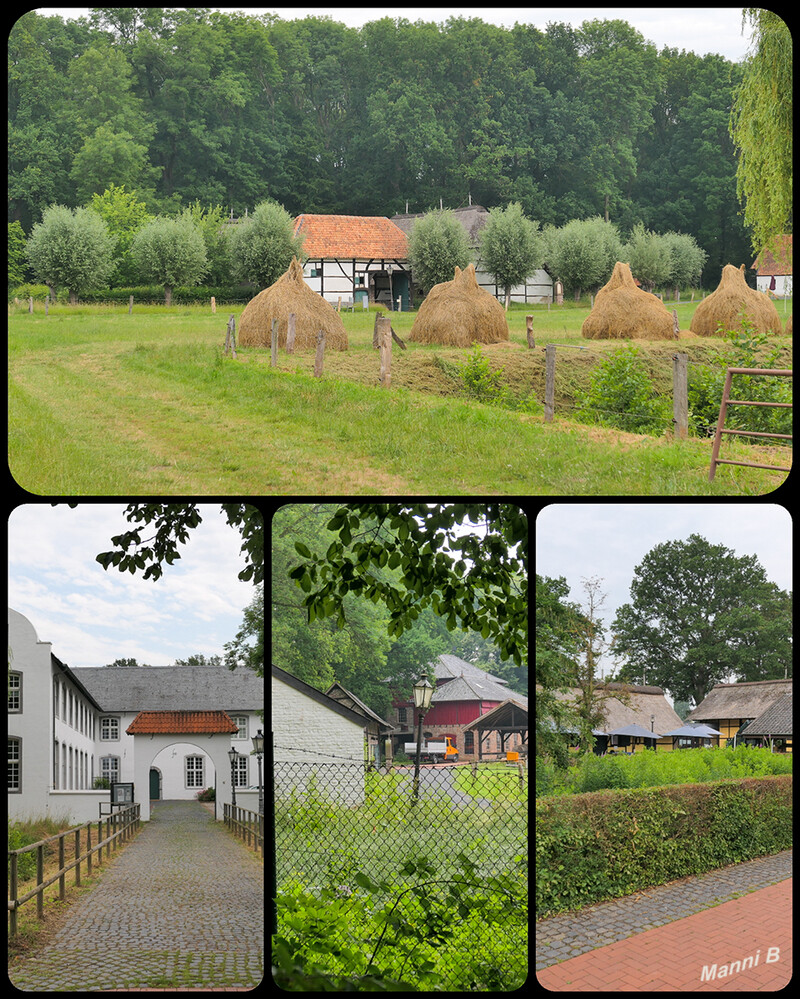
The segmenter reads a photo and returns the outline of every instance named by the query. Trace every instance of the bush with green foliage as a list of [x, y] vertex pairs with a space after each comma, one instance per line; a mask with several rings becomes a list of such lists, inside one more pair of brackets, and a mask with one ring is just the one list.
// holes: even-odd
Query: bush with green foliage
[[580, 419], [633, 432], [659, 434], [671, 425], [672, 416], [670, 400], [658, 396], [642, 360], [640, 348], [632, 344], [627, 344], [613, 351], [596, 366], [590, 377], [590, 388], [588, 393], [578, 393], [576, 411]]

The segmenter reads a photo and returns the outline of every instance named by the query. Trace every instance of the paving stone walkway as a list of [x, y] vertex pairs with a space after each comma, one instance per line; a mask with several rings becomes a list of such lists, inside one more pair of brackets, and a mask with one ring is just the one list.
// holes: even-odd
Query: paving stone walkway
[[[791, 978], [791, 897], [792, 851], [783, 852], [734, 865], [565, 914], [541, 920], [536, 924], [536, 963], [538, 983], [550, 991], [768, 991], [782, 988]], [[750, 957], [752, 967], [709, 978], [711, 966], [734, 969], [735, 961], [745, 962]], [[704, 968], [710, 969], [703, 981]]]
[[104, 871], [98, 884], [67, 908], [54, 934], [38, 952], [9, 971], [10, 981], [22, 992], [137, 990], [138, 989], [253, 989], [263, 980], [264, 918], [263, 866], [257, 856], [228, 833], [200, 803], [193, 801], [161, 801], [154, 804], [152, 819]]

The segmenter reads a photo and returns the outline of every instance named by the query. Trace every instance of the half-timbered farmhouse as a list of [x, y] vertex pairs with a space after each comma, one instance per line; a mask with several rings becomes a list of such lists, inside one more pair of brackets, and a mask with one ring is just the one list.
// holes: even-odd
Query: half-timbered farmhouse
[[365, 302], [384, 304], [388, 310], [408, 309], [410, 301], [410, 277], [406, 234], [386, 217], [364, 217], [341, 215], [300, 214], [295, 220], [293, 233], [304, 236], [303, 256], [307, 258], [304, 268], [304, 279], [311, 289], [336, 306], [339, 300], [361, 308]]
[[[721, 735], [714, 738], [714, 743], [724, 746], [730, 740], [755, 741], [756, 732], [759, 740], [773, 736], [773, 747], [791, 752], [791, 706], [786, 718], [785, 700], [778, 716], [773, 721], [780, 719], [779, 728], [790, 727], [788, 732], [769, 731], [771, 718], [767, 715], [767, 725], [763, 721], [765, 714], [787, 695], [791, 698], [793, 679], [784, 679], [735, 683], [717, 684], [688, 716], [688, 721], [704, 723], [719, 731]], [[776, 737], [780, 740], [776, 747], [775, 742]], [[758, 720], [758, 726], [751, 729]]]
[[[499, 287], [483, 265], [478, 256], [479, 236], [481, 230], [488, 220], [490, 214], [483, 206], [470, 204], [453, 210], [453, 215], [465, 229], [471, 250], [476, 257], [476, 276], [479, 286], [500, 300], [504, 300], [505, 290]], [[511, 289], [511, 301], [521, 303], [549, 303], [553, 301], [553, 279], [545, 269], [538, 269], [522, 284], [515, 286]], [[409, 236], [415, 220], [422, 217], [422, 213], [407, 213], [393, 216], [391, 220]]]

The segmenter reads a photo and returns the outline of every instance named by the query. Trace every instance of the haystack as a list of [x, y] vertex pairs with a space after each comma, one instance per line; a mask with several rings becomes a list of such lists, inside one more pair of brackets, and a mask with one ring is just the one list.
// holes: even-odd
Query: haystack
[[739, 268], [729, 264], [723, 267], [721, 280], [716, 290], [698, 305], [690, 324], [691, 331], [701, 336], [718, 336], [720, 322], [724, 331], [741, 329], [742, 313], [746, 314], [751, 322], [759, 332], [782, 334], [782, 324], [776, 308], [766, 294], [753, 290], [746, 284], [743, 265]]
[[289, 314], [296, 313], [295, 350], [316, 350], [318, 330], [324, 329], [326, 333], [326, 349], [346, 350], [348, 346], [347, 335], [340, 316], [329, 303], [309, 288], [304, 281], [302, 267], [295, 256], [287, 270], [276, 282], [253, 298], [242, 311], [239, 327], [239, 346], [270, 347], [272, 320], [277, 319], [278, 346], [285, 349]]
[[497, 299], [478, 285], [476, 277], [474, 264], [470, 264], [463, 272], [456, 266], [453, 281], [439, 283], [433, 287], [420, 307], [412, 327], [409, 339], [417, 343], [432, 343], [460, 347], [468, 347], [473, 343], [488, 344], [509, 340], [509, 331], [503, 307]]
[[596, 339], [634, 339], [661, 340], [675, 338], [673, 319], [661, 301], [653, 295], [638, 288], [634, 281], [630, 267], [627, 263], [617, 262], [610, 279], [597, 293], [592, 310], [582, 325], [583, 338]]

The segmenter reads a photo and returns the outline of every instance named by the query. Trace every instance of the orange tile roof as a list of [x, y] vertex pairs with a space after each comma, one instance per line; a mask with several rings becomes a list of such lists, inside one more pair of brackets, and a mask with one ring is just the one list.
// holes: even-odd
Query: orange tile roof
[[141, 711], [126, 729], [127, 734], [229, 733], [237, 732], [238, 728], [225, 711]]
[[793, 239], [792, 234], [776, 236], [760, 253], [753, 264], [759, 276], [792, 275], [792, 245]]
[[406, 234], [387, 217], [363, 217], [344, 215], [325, 215], [303, 214], [295, 219], [294, 234], [306, 234], [302, 253], [312, 259], [357, 259], [361, 260], [380, 259], [407, 259], [408, 247]]

